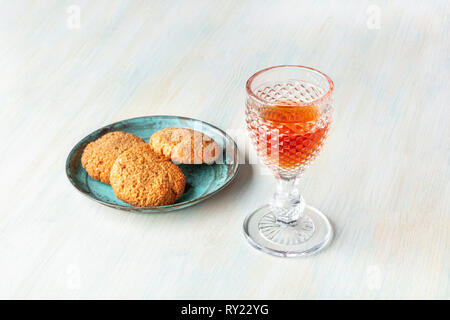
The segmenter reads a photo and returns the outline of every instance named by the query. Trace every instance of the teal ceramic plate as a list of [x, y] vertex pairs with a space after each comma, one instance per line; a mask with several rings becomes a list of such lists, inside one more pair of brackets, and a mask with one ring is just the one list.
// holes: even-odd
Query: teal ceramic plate
[[[125, 120], [108, 125], [93, 132], [79, 142], [71, 151], [66, 161], [66, 174], [71, 183], [81, 192], [90, 198], [102, 204], [122, 210], [142, 212], [164, 212], [181, 209], [195, 204], [215, 194], [230, 184], [238, 172], [239, 162], [237, 145], [225, 132], [209, 124], [199, 120], [174, 116], [147, 116]], [[135, 134], [148, 142], [150, 137], [155, 132], [166, 127], [190, 128], [201, 132], [211, 137], [222, 147], [223, 153], [221, 158], [213, 164], [191, 165], [179, 165], [186, 177], [186, 186], [184, 194], [176, 203], [172, 205], [153, 207], [134, 207], [118, 199], [110, 186], [92, 179], [81, 165], [81, 156], [86, 145], [107, 133], [113, 131], [123, 131]]]

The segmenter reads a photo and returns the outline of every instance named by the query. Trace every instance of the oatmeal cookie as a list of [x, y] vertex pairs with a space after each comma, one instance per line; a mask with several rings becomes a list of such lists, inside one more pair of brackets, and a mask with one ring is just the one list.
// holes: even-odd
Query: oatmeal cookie
[[121, 154], [116, 160], [111, 170], [110, 180], [113, 190], [118, 198], [134, 206], [144, 207], [149, 206], [159, 206], [173, 204], [183, 194], [185, 185], [185, 177], [179, 168], [175, 165], [153, 152], [148, 144], [136, 146]]
[[110, 172], [113, 165], [118, 156], [123, 152], [137, 145], [145, 144], [144, 140], [138, 137], [133, 134], [119, 131], [108, 133], [87, 145], [84, 150], [81, 158], [81, 162], [83, 167], [91, 177], [104, 183], [109, 184]]
[[165, 128], [154, 133], [150, 139], [149, 144], [155, 152], [171, 160], [176, 163], [189, 164], [211, 163], [218, 159], [222, 150], [217, 143], [210, 137], [200, 132], [191, 129], [181, 128]]

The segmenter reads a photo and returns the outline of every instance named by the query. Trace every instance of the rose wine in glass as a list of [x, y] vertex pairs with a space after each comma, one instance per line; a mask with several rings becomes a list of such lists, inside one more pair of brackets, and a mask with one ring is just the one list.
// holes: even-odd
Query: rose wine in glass
[[295, 256], [313, 254], [326, 246], [332, 238], [333, 233], [331, 225], [326, 217], [319, 210], [306, 205], [298, 190], [298, 180], [305, 169], [318, 154], [328, 133], [331, 121], [334, 84], [329, 77], [317, 70], [301, 66], [286, 65], [268, 68], [258, 72], [247, 81], [246, 123], [253, 143], [259, 156], [272, 171], [277, 181], [276, 191], [270, 203], [260, 208], [248, 216], [244, 223], [245, 234], [250, 243], [257, 248], [271, 254], [281, 256]]

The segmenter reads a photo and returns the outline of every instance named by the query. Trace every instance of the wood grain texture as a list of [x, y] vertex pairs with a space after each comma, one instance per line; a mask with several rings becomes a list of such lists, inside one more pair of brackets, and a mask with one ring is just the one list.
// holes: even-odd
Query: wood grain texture
[[[45, 0], [41, 1], [4, 1], [0, 15], [0, 132], [2, 137], [0, 165], [2, 208], [0, 212], [0, 298], [295, 298], [450, 298], [450, 182], [450, 118], [449, 1], [167, 1]], [[244, 165], [236, 181], [223, 192], [196, 206], [171, 214], [131, 214], [104, 207], [83, 197], [69, 184], [64, 173], [65, 158], [74, 144], [93, 130], [114, 121], [143, 115], [166, 114], [195, 117], [236, 133], [244, 129], [245, 80], [257, 70], [277, 64], [300, 64], [315, 67], [330, 75], [336, 84], [334, 125], [322, 154], [305, 174], [301, 188], [306, 201], [322, 210], [333, 222], [336, 233], [332, 246], [318, 255], [303, 259], [281, 259], [261, 254], [246, 243], [241, 229], [244, 217], [271, 197], [273, 178], [257, 165]], [[80, 7], [80, 29], [71, 29], [68, 19], [72, 16], [71, 4]], [[380, 12], [380, 29], [374, 29], [369, 20], [374, 8]], [[242, 154], [253, 155], [247, 141], [239, 139]]]

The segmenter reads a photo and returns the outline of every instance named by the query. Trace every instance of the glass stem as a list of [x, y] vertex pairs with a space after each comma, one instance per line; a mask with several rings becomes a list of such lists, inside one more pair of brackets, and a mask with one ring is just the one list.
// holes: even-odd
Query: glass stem
[[298, 185], [299, 177], [289, 179], [277, 178], [276, 191], [270, 203], [271, 208], [278, 222], [286, 224], [295, 225], [300, 217], [302, 217], [305, 206], [305, 202], [303, 198], [300, 194], [298, 189]]

